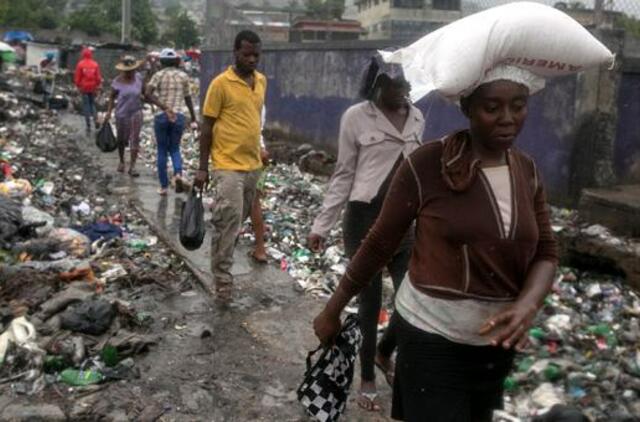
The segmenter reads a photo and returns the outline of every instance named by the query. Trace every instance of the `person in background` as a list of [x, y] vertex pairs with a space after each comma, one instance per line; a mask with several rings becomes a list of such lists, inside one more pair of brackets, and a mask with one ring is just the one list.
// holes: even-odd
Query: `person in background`
[[[363, 101], [351, 107], [344, 113], [340, 126], [337, 164], [323, 203], [322, 210], [315, 220], [308, 239], [309, 247], [319, 253], [324, 247], [325, 240], [346, 205], [343, 222], [344, 249], [348, 257], [352, 258], [378, 217], [391, 180], [396, 170], [408, 155], [420, 147], [425, 125], [421, 112], [408, 101], [409, 85], [402, 75], [393, 76], [387, 72], [382, 72], [375, 57], [371, 62], [365, 75], [361, 92]], [[357, 401], [358, 405], [368, 411], [379, 411], [374, 364], [381, 368], [388, 382], [392, 385], [394, 372], [391, 356], [395, 349], [395, 316], [391, 321], [379, 345], [377, 345], [377, 330], [382, 299], [382, 274], [378, 271], [370, 274], [369, 285], [359, 293], [359, 318], [363, 336], [363, 344], [360, 352], [361, 370], [361, 386]], [[403, 238], [385, 263], [397, 291], [406, 273], [413, 241], [413, 231], [409, 224], [402, 232]]]
[[50, 99], [53, 94], [55, 79], [56, 62], [55, 57], [56, 57], [55, 53], [51, 52], [47, 52], [44, 59], [39, 63], [39, 68], [41, 75], [42, 86], [43, 96], [43, 101], [45, 108], [49, 108], [50, 103]]
[[160, 112], [154, 116], [154, 129], [157, 146], [157, 168], [160, 184], [159, 194], [166, 195], [169, 184], [169, 180], [167, 172], [167, 161], [169, 154], [171, 158], [176, 192], [181, 192], [185, 189], [182, 177], [182, 161], [180, 149], [180, 143], [187, 122], [182, 108], [185, 103], [190, 115], [190, 125], [197, 125], [196, 117], [191, 96], [188, 77], [185, 72], [179, 69], [181, 60], [173, 49], [167, 48], [160, 53], [160, 62], [163, 68], [154, 74], [148, 83], [145, 92], [147, 97], [160, 106]]
[[[125, 172], [125, 161], [124, 156], [126, 145], [130, 147], [130, 163], [128, 174], [132, 177], [140, 176], [135, 167], [140, 145], [140, 134], [143, 121], [143, 115], [144, 83], [142, 75], [137, 71], [142, 63], [133, 56], [125, 54], [115, 68], [121, 73], [112, 81], [107, 113], [104, 122], [109, 122], [115, 107], [115, 113], [119, 156], [120, 160], [117, 171], [121, 173]], [[150, 102], [159, 107], [163, 106], [153, 97]]]
[[85, 119], [87, 136], [91, 130], [91, 122], [93, 121], [96, 128], [98, 127], [95, 100], [101, 88], [102, 82], [102, 77], [99, 64], [93, 58], [93, 51], [89, 48], [84, 48], [81, 53], [82, 58], [76, 66], [74, 77], [74, 83], [82, 96], [83, 112]]
[[51, 52], [47, 52], [44, 59], [40, 62], [39, 66], [41, 71], [49, 70], [53, 70], [55, 67], [55, 53]]
[[249, 215], [256, 192], [256, 186], [262, 167], [260, 140], [261, 126], [261, 111], [263, 107], [267, 85], [266, 77], [256, 70], [261, 55], [261, 40], [253, 31], [242, 31], [235, 37], [234, 48], [235, 64], [212, 80], [209, 86], [203, 106], [202, 129], [200, 139], [200, 163], [194, 182], [197, 187], [203, 187], [208, 179], [209, 158], [213, 161], [215, 193], [215, 203], [213, 211], [213, 221], [217, 235], [212, 238], [211, 265], [218, 300], [227, 301], [231, 298], [233, 277], [231, 273], [235, 244], [243, 222]]
[[379, 269], [391, 259], [407, 230], [416, 221], [416, 240], [412, 251], [408, 276], [396, 294], [397, 334], [398, 349], [393, 395], [392, 418], [406, 421], [491, 422], [494, 410], [502, 407], [504, 381], [512, 367], [515, 351], [523, 351], [528, 341], [528, 331], [552, 285], [558, 259], [557, 245], [552, 232], [544, 187], [533, 159], [512, 147], [526, 120], [529, 94], [539, 83], [540, 78], [523, 69], [510, 66], [498, 66], [486, 74], [484, 79], [460, 99], [461, 109], [469, 121], [469, 129], [452, 133], [439, 141], [428, 143], [415, 151], [399, 168], [392, 182], [378, 219], [355, 255], [335, 292], [314, 322], [315, 333], [323, 343], [330, 344], [340, 329], [340, 313], [354, 295], [365, 289]]

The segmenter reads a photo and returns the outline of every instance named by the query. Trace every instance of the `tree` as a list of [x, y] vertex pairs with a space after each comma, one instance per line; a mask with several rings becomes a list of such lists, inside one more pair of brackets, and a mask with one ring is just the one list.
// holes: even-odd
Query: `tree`
[[169, 44], [181, 49], [186, 49], [190, 47], [200, 45], [200, 32], [195, 21], [189, 16], [187, 12], [183, 10], [176, 15], [170, 18], [168, 25], [170, 26], [162, 37], [161, 41], [165, 44]]
[[63, 22], [63, 13], [67, 0], [0, 0], [0, 25], [9, 27], [55, 29]]
[[[83, 8], [72, 13], [67, 20], [70, 28], [84, 31], [91, 35], [97, 36], [107, 33], [115, 35], [120, 35], [121, 31], [121, 21], [122, 17], [121, 0], [90, 0]], [[149, 0], [136, 0], [132, 2], [132, 11], [131, 15], [132, 23], [132, 38], [146, 45], [155, 42], [158, 36], [156, 18], [151, 8]]]
[[624, 14], [617, 18], [616, 26], [624, 29], [627, 33], [636, 38], [640, 38], [640, 20], [629, 16]]
[[322, 0], [305, 0], [306, 15], [315, 19], [326, 19], [327, 17], [326, 13], [327, 11], [325, 4]]
[[317, 19], [341, 19], [345, 9], [345, 0], [306, 0], [305, 5], [307, 16]]
[[327, 10], [327, 14], [331, 17], [329, 18], [340, 20], [345, 12], [345, 0], [326, 0], [325, 2]]

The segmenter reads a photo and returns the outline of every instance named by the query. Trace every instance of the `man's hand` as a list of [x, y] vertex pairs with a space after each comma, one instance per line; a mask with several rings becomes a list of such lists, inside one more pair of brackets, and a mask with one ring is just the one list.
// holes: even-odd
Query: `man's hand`
[[340, 320], [339, 315], [335, 315], [329, 312], [325, 309], [313, 321], [314, 332], [320, 341], [324, 346], [330, 346], [334, 344], [336, 338], [340, 331], [342, 325]]
[[492, 336], [491, 343], [494, 346], [501, 346], [507, 350], [515, 346], [517, 351], [523, 351], [528, 342], [528, 332], [536, 315], [538, 308], [534, 304], [516, 302], [512, 306], [488, 319], [479, 330], [479, 335]]
[[310, 233], [308, 237], [307, 242], [309, 249], [316, 253], [322, 252], [324, 250], [325, 244], [325, 239], [321, 236], [318, 234], [314, 233]]
[[262, 164], [266, 166], [268, 163], [270, 158], [270, 154], [269, 153], [266, 149], [262, 148], [261, 151], [261, 158]]
[[200, 126], [198, 121], [196, 120], [198, 119], [192, 119], [190, 123], [190, 128], [193, 130], [199, 130]]
[[166, 116], [167, 114], [168, 119], [171, 123], [175, 123], [177, 119], [177, 116], [173, 109], [166, 108], [165, 110]]
[[207, 170], [198, 170], [195, 175], [194, 184], [195, 187], [199, 189], [203, 189], [208, 183], [209, 179], [208, 172]]
[[102, 123], [103, 125], [109, 122], [111, 118], [111, 112], [107, 112], [104, 116]]

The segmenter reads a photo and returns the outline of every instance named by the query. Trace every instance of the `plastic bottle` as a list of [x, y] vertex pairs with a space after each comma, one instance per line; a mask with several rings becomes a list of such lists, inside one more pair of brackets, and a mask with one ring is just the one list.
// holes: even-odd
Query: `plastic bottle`
[[66, 369], [60, 373], [60, 381], [66, 384], [74, 386], [85, 386], [99, 383], [103, 381], [104, 377], [101, 373], [96, 370], [88, 370]]

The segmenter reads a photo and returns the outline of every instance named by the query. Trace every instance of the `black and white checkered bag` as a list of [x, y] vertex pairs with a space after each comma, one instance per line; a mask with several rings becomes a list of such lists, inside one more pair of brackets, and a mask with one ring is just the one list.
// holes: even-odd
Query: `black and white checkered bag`
[[322, 346], [307, 355], [307, 367], [303, 381], [297, 391], [298, 400], [302, 403], [309, 415], [321, 422], [335, 422], [344, 412], [350, 388], [354, 374], [355, 361], [361, 345], [362, 337], [357, 316], [349, 315], [345, 321], [333, 347], [324, 349], [314, 365], [311, 358], [322, 348]]

